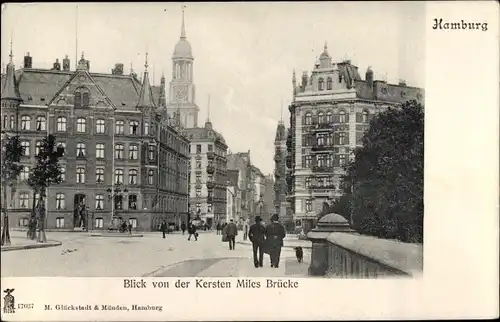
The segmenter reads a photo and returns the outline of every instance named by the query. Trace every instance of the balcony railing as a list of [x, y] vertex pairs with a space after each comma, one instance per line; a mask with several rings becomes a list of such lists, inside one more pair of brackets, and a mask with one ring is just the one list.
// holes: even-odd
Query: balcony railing
[[207, 168], [207, 173], [214, 173], [215, 169], [216, 168], [212, 165], [208, 165]]
[[213, 152], [207, 152], [207, 159], [214, 159], [215, 157], [215, 153]]
[[335, 169], [331, 166], [313, 166], [312, 169], [313, 172], [333, 172], [334, 170]]
[[214, 188], [214, 184], [215, 185], [213, 181], [207, 181], [207, 182], [206, 184], [208, 189], [210, 189]]
[[333, 125], [328, 123], [315, 123], [310, 129], [315, 132], [326, 131], [333, 131]]
[[331, 144], [314, 144], [311, 149], [313, 150], [311, 151], [324, 151], [333, 150], [333, 145]]
[[313, 190], [330, 189], [335, 189], [335, 185], [331, 184], [332, 185], [326, 185], [312, 184], [314, 185], [310, 185], [308, 188]]

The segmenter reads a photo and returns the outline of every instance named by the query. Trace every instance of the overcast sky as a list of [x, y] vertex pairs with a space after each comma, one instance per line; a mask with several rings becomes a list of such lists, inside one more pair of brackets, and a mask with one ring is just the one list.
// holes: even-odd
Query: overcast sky
[[[328, 2], [280, 3], [186, 3], [185, 13], [187, 38], [193, 49], [197, 104], [200, 108], [199, 124], [203, 124], [207, 117], [207, 98], [210, 93], [211, 120], [216, 130], [223, 134], [231, 152], [250, 151], [253, 163], [265, 173], [273, 172], [274, 136], [283, 100], [283, 116], [288, 121], [287, 106], [292, 98], [291, 78], [294, 67], [299, 79], [303, 70], [311, 70], [326, 41], [333, 60], [338, 61], [347, 56], [360, 68], [362, 78], [367, 67], [372, 66], [376, 78], [394, 82], [404, 78], [410, 86], [424, 86], [425, 20], [425, 4], [414, 2]], [[171, 79], [171, 58], [174, 47], [180, 36], [181, 3], [91, 4], [78, 4], [78, 59], [84, 50], [86, 59], [90, 60], [92, 72], [110, 72], [115, 63], [123, 63], [128, 74], [132, 62], [135, 71], [142, 74], [144, 67], [144, 55], [147, 49], [149, 55], [151, 78], [154, 66], [154, 83], [158, 85], [163, 70], [168, 83]], [[57, 57], [61, 60], [68, 53], [74, 70], [76, 47], [76, 4], [9, 4], [2, 7], [2, 37], [1, 56], [2, 66], [8, 62], [9, 40], [12, 36], [15, 67], [21, 67], [24, 54], [30, 51], [34, 68], [50, 68]]]

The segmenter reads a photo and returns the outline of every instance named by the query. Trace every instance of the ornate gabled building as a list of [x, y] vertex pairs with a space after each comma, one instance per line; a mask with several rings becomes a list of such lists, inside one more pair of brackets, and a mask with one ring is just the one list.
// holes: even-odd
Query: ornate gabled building
[[[65, 148], [65, 156], [61, 159], [63, 183], [49, 187], [47, 226], [52, 229], [80, 229], [84, 226], [90, 229], [105, 229], [119, 219], [130, 222], [136, 230], [156, 230], [162, 220], [177, 224], [187, 220], [188, 210], [188, 173], [189, 141], [171, 126], [156, 102], [161, 102], [161, 97], [155, 97], [151, 88], [146, 64], [142, 83], [133, 75], [123, 75], [123, 68], [118, 63], [111, 74], [90, 72], [90, 62], [84, 58], [83, 53], [76, 70], [71, 70], [68, 57], [63, 59], [63, 70], [57, 60], [51, 70], [32, 68], [32, 56], [27, 55], [24, 59], [24, 68], [15, 71], [11, 60], [6, 72], [2, 77], [2, 130], [19, 134], [24, 150], [22, 161], [24, 167], [13, 195], [14, 202], [10, 210], [12, 227], [25, 227], [28, 223], [31, 209], [36, 198], [26, 181], [36, 162], [35, 158], [42, 139], [48, 134], [55, 135], [57, 143]], [[84, 204], [88, 211], [88, 217], [82, 218], [76, 209]]]
[[407, 86], [403, 80], [396, 84], [389, 84], [385, 81], [375, 80], [371, 68], [367, 69], [364, 81], [360, 76], [357, 66], [353, 65], [349, 60], [333, 63], [325, 43], [324, 50], [315, 64], [310, 77], [306, 71], [302, 75], [302, 82], [298, 84], [294, 73], [292, 78], [293, 92], [293, 101], [289, 107], [290, 115], [290, 136], [287, 140], [288, 156], [287, 162], [292, 172], [287, 178], [289, 188], [289, 199], [292, 203], [297, 226], [307, 231], [314, 227], [318, 214], [321, 210], [324, 202], [329, 203], [341, 195], [340, 185], [344, 167], [353, 157], [353, 150], [361, 144], [361, 140], [372, 116], [392, 106], [399, 106], [403, 101], [411, 100], [424, 101], [424, 89]]

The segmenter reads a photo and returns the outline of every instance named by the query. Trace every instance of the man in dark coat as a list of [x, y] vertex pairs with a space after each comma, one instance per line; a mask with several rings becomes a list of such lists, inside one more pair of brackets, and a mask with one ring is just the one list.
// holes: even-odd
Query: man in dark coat
[[[263, 267], [263, 258], [265, 241], [266, 229], [260, 222], [262, 220], [260, 216], [255, 216], [255, 224], [250, 226], [248, 235], [250, 240], [252, 243], [253, 255], [254, 265], [256, 268]], [[258, 251], [258, 257], [256, 256]]]
[[181, 225], [182, 234], [184, 235], [184, 234], [186, 230], [186, 225], [183, 221]]
[[234, 219], [231, 219], [229, 224], [224, 228], [223, 233], [225, 233], [228, 239], [229, 243], [229, 248], [230, 250], [234, 250], [235, 248], [235, 238], [238, 232], [237, 226], [236, 225], [233, 220]]
[[166, 238], [166, 235], [167, 225], [165, 220], [163, 220], [160, 226], [160, 230], [161, 230], [163, 234], [163, 238]]
[[271, 267], [278, 268], [279, 264], [281, 249], [283, 245], [283, 240], [286, 234], [284, 227], [278, 222], [278, 215], [274, 214], [271, 218], [271, 223], [267, 225], [265, 229], [266, 241], [266, 246], [269, 247], [269, 252], [271, 260]]
[[196, 231], [196, 227], [191, 221], [188, 226], [188, 239], [189, 241], [192, 235], [195, 237], [195, 241], [197, 241], [198, 233]]

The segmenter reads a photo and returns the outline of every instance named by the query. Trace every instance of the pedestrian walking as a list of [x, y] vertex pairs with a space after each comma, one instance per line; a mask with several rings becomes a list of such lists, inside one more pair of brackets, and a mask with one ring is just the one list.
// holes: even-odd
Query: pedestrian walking
[[182, 235], [184, 235], [186, 230], [186, 224], [183, 222], [182, 221], [181, 227]]
[[[243, 236], [243, 240], [247, 240], [248, 237], [249, 227], [247, 222], [246, 221], [243, 225], [243, 232], [244, 232]], [[258, 216], [255, 218], [259, 217], [260, 220], [260, 216]]]
[[229, 248], [230, 250], [234, 250], [235, 248], [235, 238], [238, 233], [238, 230], [236, 224], [235, 224], [233, 219], [230, 219], [230, 223], [225, 227], [223, 232], [227, 237], [229, 244]]
[[278, 215], [274, 214], [271, 218], [271, 223], [265, 227], [266, 243], [266, 248], [267, 246], [270, 255], [271, 261], [271, 267], [278, 268], [280, 259], [281, 248], [283, 245], [283, 240], [286, 234], [284, 228], [278, 221]]
[[217, 235], [221, 234], [221, 225], [219, 221], [216, 226], [216, 233]]
[[130, 223], [129, 222], [128, 227], [129, 234], [132, 234], [132, 224]]
[[167, 225], [165, 220], [163, 220], [160, 226], [160, 230], [162, 231], [163, 237], [164, 238], [166, 238], [166, 233]]
[[261, 220], [262, 220], [260, 216], [255, 216], [255, 223], [249, 229], [248, 236], [252, 244], [253, 255], [254, 265], [256, 268], [263, 267], [263, 259], [265, 242], [266, 228], [261, 224]]
[[197, 230], [196, 232], [196, 227], [191, 221], [188, 226], [188, 239], [189, 241], [192, 235], [193, 235], [195, 239], [195, 241], [197, 241], [198, 235]]

